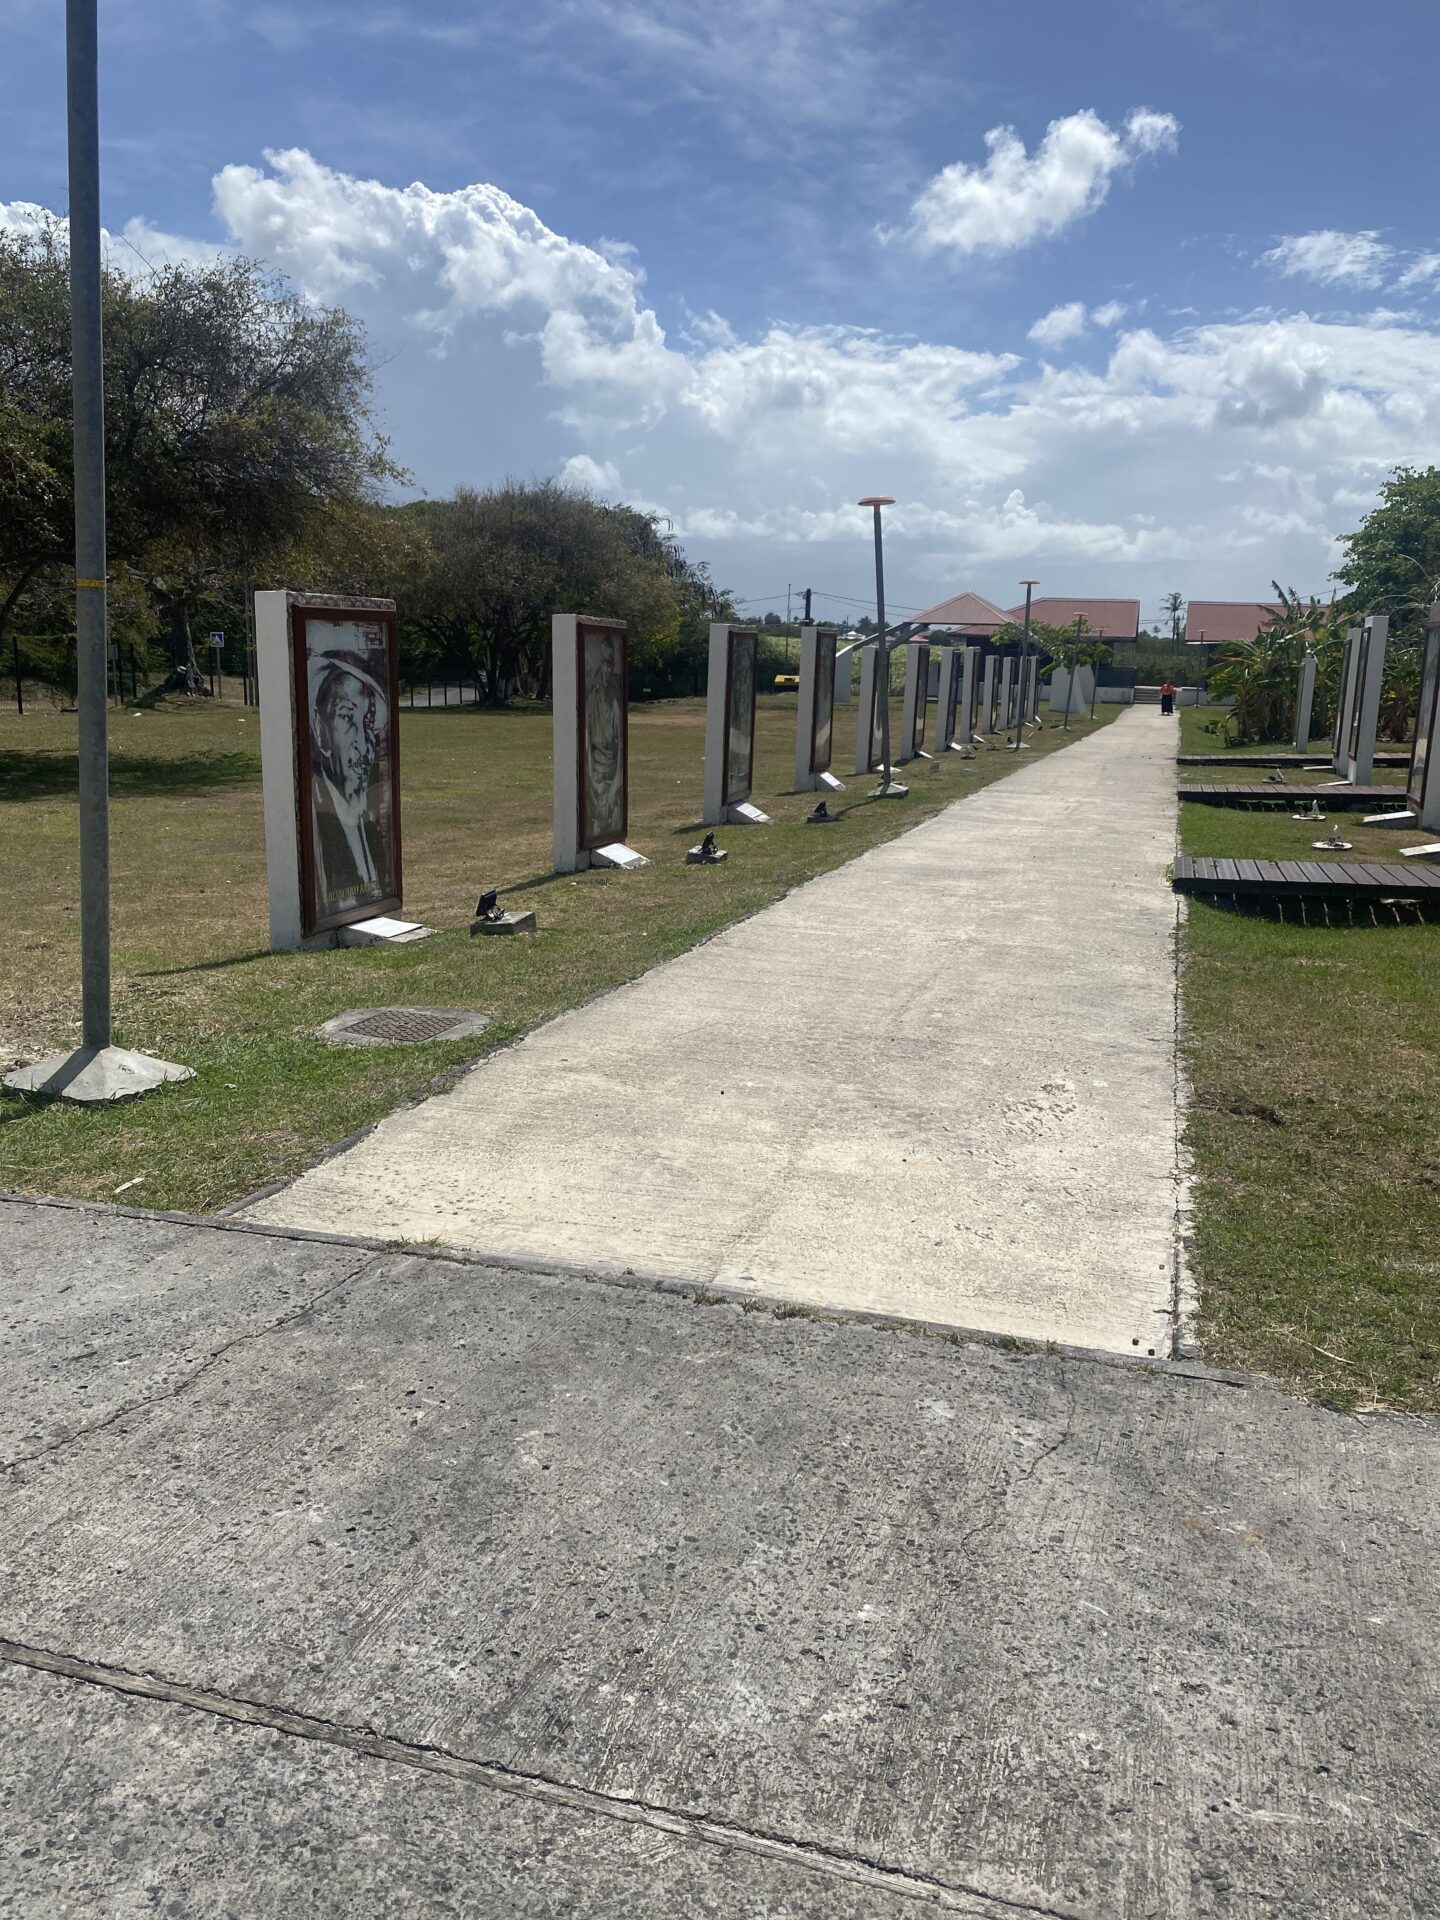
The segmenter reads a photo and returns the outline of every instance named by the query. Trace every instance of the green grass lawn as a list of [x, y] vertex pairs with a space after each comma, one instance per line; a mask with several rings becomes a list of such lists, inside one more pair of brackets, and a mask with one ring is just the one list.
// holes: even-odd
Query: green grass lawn
[[[1283, 921], [1191, 901], [1181, 938], [1185, 1055], [1194, 1101], [1186, 1133], [1196, 1173], [1195, 1239], [1202, 1351], [1208, 1359], [1269, 1373], [1335, 1406], [1440, 1410], [1440, 948], [1440, 928], [1382, 917], [1382, 924], [1304, 924], [1291, 911]], [[1295, 823], [1287, 815], [1187, 805], [1181, 809], [1180, 844], [1190, 854], [1324, 860], [1309, 847], [1338, 823], [1356, 850], [1337, 859], [1393, 858], [1415, 833], [1359, 827], [1357, 815], [1333, 814], [1321, 830]]]
[[[401, 712], [406, 912], [439, 930], [412, 948], [269, 954], [256, 714], [231, 704], [169, 702], [137, 718], [120, 708], [112, 720], [114, 990], [116, 1041], [195, 1067], [196, 1078], [127, 1107], [95, 1111], [7, 1095], [0, 1102], [0, 1186], [139, 1204], [206, 1212], [286, 1175], [453, 1069], [570, 1005], [635, 975], [1014, 768], [1016, 757], [1002, 749], [911, 764], [905, 801], [868, 801], [874, 777], [852, 776], [855, 705], [837, 708], [838, 826], [815, 829], [802, 823], [816, 796], [792, 794], [794, 696], [760, 698], [755, 799], [777, 824], [722, 833], [731, 857], [719, 868], [685, 867], [684, 850], [699, 838], [704, 702], [664, 702], [632, 709], [630, 842], [654, 862], [644, 872], [552, 873], [549, 710]], [[6, 965], [0, 981], [0, 1064], [79, 1041], [75, 718], [45, 711], [0, 717], [0, 871], [5, 875]], [[494, 1022], [480, 1040], [393, 1050], [332, 1048], [313, 1037], [321, 1021], [346, 1008], [398, 1003], [483, 1008]], [[492, 885], [540, 917], [535, 937], [471, 940], [466, 930], [479, 891]], [[1035, 735], [1020, 764], [1084, 738], [1115, 715]]]
[[[1293, 752], [1293, 739], [1266, 742], [1253, 742], [1243, 746], [1233, 746], [1222, 731], [1227, 709], [1217, 706], [1185, 706], [1177, 709], [1180, 726], [1179, 754], [1223, 754], [1243, 762], [1248, 757], [1264, 757]], [[1310, 741], [1307, 751], [1313, 758], [1328, 758], [1330, 750], [1329, 738], [1317, 736]], [[1408, 752], [1408, 743], [1382, 740], [1376, 744], [1380, 753]], [[1195, 770], [1194, 776], [1197, 780], [1210, 779], [1209, 773]]]

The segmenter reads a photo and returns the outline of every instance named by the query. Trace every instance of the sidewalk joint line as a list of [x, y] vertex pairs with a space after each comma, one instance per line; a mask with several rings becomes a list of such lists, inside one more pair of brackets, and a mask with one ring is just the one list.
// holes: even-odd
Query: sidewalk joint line
[[178, 1681], [0, 1638], [0, 1662], [131, 1697], [145, 1699], [289, 1737], [339, 1748], [360, 1756], [447, 1777], [472, 1788], [495, 1790], [662, 1832], [724, 1850], [744, 1852], [903, 1897], [982, 1920], [970, 1903], [979, 1901], [1003, 1912], [1045, 1920], [1086, 1920], [1081, 1912], [1001, 1896], [965, 1882], [949, 1882], [888, 1865], [843, 1847], [752, 1828], [728, 1820], [574, 1784], [498, 1762], [472, 1759], [438, 1746], [328, 1721], [307, 1713], [194, 1687]]

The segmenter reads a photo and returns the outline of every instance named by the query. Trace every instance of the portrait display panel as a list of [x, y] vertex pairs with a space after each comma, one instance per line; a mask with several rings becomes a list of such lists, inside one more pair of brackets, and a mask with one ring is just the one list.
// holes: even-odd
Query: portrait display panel
[[954, 741], [956, 737], [958, 712], [963, 660], [963, 652], [958, 649], [952, 649], [951, 671], [948, 679], [946, 705], [940, 738], [947, 743]]
[[307, 938], [362, 918], [399, 910], [402, 898], [398, 745], [398, 659], [394, 611], [297, 603], [290, 608], [302, 934]]
[[1440, 609], [1433, 609], [1423, 651], [1415, 734], [1407, 783], [1407, 796], [1422, 826], [1432, 827], [1440, 814], [1440, 779], [1435, 770], [1440, 748], [1439, 726], [1440, 718]]
[[748, 800], [752, 786], [756, 714], [758, 634], [755, 630], [730, 628], [728, 638], [725, 705], [725, 743], [723, 801], [728, 806]]
[[927, 719], [930, 701], [929, 682], [931, 649], [928, 644], [916, 647], [914, 715], [911, 746], [914, 753], [918, 753], [926, 744]]
[[1332, 757], [1337, 767], [1345, 744], [1352, 700], [1358, 707], [1358, 686], [1354, 673], [1355, 658], [1358, 630], [1352, 629], [1347, 632], [1342, 652], [1338, 681], [1336, 707], [1332, 732]]
[[1348, 717], [1348, 756], [1352, 761], [1358, 757], [1360, 747], [1362, 716], [1365, 701], [1372, 633], [1368, 620], [1362, 627], [1352, 663], [1351, 692]]
[[[816, 636], [816, 656], [811, 721], [809, 771], [816, 774], [828, 771], [832, 758], [837, 639], [834, 630], [819, 629]], [[845, 673], [849, 672], [848, 655], [844, 664]]]
[[623, 624], [581, 619], [576, 622], [577, 772], [579, 812], [578, 847], [586, 853], [625, 840], [628, 823], [628, 708], [626, 634]]

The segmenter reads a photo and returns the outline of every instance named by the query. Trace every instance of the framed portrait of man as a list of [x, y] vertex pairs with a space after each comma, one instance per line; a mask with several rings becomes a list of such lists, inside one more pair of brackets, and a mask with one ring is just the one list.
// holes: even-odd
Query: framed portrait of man
[[758, 632], [732, 627], [729, 631], [725, 704], [725, 755], [722, 799], [727, 807], [748, 800], [752, 787], [756, 715]]
[[[834, 630], [820, 629], [816, 635], [816, 654], [811, 721], [809, 771], [816, 774], [828, 771], [832, 758], [837, 639]], [[849, 661], [847, 655], [844, 671], [849, 672]]]
[[576, 623], [576, 663], [579, 824], [578, 846], [586, 853], [625, 840], [628, 824], [628, 710], [626, 632], [622, 623], [581, 619]]
[[400, 910], [402, 892], [399, 800], [398, 661], [394, 610], [294, 602], [289, 610], [297, 768], [298, 849], [301, 886], [301, 931], [306, 938], [361, 919]]

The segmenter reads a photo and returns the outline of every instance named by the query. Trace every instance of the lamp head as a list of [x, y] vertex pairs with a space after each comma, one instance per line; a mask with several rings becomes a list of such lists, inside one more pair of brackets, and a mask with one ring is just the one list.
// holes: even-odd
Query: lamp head
[[863, 507], [879, 508], [888, 505], [895, 504], [894, 498], [889, 496], [867, 496], [857, 503]]

